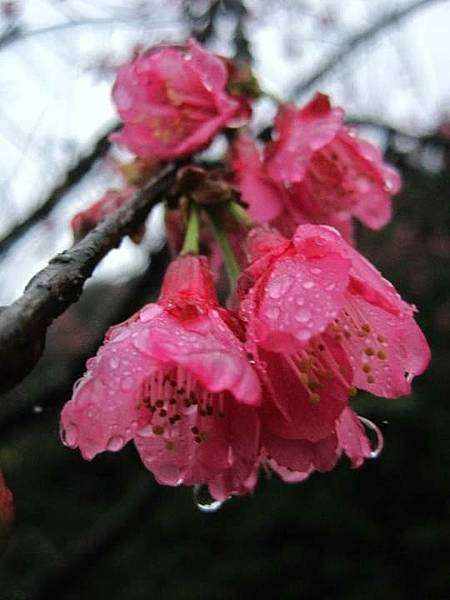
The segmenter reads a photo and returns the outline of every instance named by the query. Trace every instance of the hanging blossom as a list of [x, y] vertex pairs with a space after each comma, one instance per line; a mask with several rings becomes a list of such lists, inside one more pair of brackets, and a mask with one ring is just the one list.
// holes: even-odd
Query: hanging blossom
[[[301, 365], [313, 348], [320, 357], [334, 355], [336, 381], [342, 380], [339, 371], [351, 385], [384, 397], [396, 397], [410, 393], [412, 377], [422, 373], [428, 364], [430, 355], [428, 345], [413, 317], [415, 308], [402, 300], [396, 290], [375, 268], [344, 240], [336, 230], [328, 226], [300, 225], [290, 241], [276, 231], [257, 227], [249, 236], [249, 245], [252, 261], [241, 278], [240, 287], [242, 314], [247, 322], [247, 334], [256, 346], [266, 352], [276, 352], [291, 356]], [[311, 403], [321, 403], [321, 385], [316, 393], [312, 388], [309, 392]]]
[[11, 492], [8, 488], [5, 481], [2, 471], [0, 469], [0, 527], [9, 527], [13, 523], [15, 514], [13, 496]]
[[290, 241], [273, 229], [257, 228], [249, 234], [249, 250], [252, 261], [239, 280], [241, 315], [247, 326], [247, 347], [258, 367], [264, 386], [263, 402], [258, 410], [261, 423], [261, 459], [287, 481], [303, 481], [313, 470], [326, 471], [332, 468], [343, 452], [349, 457], [354, 467], [359, 467], [365, 459], [377, 454], [382, 445], [382, 434], [374, 427], [378, 440], [378, 451], [373, 452], [360, 421], [348, 403], [358, 387], [383, 397], [395, 397], [409, 393], [413, 377], [423, 372], [429, 361], [429, 348], [423, 335], [413, 318], [414, 308], [402, 300], [391, 284], [333, 229], [327, 226], [300, 225]]
[[[161, 484], [211, 484], [218, 476], [235, 483], [226, 493], [243, 493], [238, 486], [248, 478], [256, 463], [259, 440], [259, 427], [255, 406], [260, 402], [261, 388], [257, 375], [249, 362], [239, 337], [239, 321], [234, 314], [218, 306], [211, 276], [204, 258], [186, 255], [176, 259], [167, 271], [158, 303], [146, 305], [127, 321], [110, 329], [96, 357], [88, 361], [86, 374], [76, 387], [72, 398], [64, 407], [61, 418], [62, 440], [71, 448], [78, 447], [86, 460], [105, 450], [117, 451], [133, 439], [144, 464]], [[226, 484], [216, 483], [219, 488]]]
[[274, 224], [286, 234], [291, 235], [298, 224], [310, 222], [335, 226], [348, 241], [352, 239], [352, 218], [355, 217], [371, 229], [380, 229], [391, 219], [391, 196], [399, 191], [401, 183], [398, 171], [382, 162], [381, 152], [370, 143], [357, 137], [353, 131], [343, 125], [344, 111], [338, 107], [332, 108], [326, 95], [318, 94], [301, 110], [290, 104], [282, 105], [275, 122], [275, 140], [266, 146], [263, 154], [252, 139], [245, 135], [239, 137], [233, 146], [232, 163], [244, 199], [249, 205], [250, 212], [261, 222]]
[[226, 92], [228, 70], [224, 60], [205, 51], [195, 40], [190, 39], [184, 48], [165, 47], [150, 50], [138, 56], [119, 70], [113, 90], [113, 98], [124, 125], [121, 131], [111, 136], [111, 140], [126, 147], [141, 158], [148, 159], [171, 159], [186, 155], [205, 147], [215, 135], [228, 126], [242, 125], [250, 116], [249, 105], [243, 97], [233, 96]]

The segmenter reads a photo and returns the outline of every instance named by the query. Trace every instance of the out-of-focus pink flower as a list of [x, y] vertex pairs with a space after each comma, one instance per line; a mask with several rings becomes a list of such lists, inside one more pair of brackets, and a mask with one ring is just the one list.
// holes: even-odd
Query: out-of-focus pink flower
[[250, 210], [260, 222], [276, 224], [286, 235], [291, 235], [297, 225], [308, 222], [331, 225], [338, 229], [347, 240], [351, 240], [353, 216], [372, 229], [379, 229], [389, 221], [391, 214], [391, 196], [399, 191], [401, 182], [397, 171], [383, 162], [379, 150], [368, 142], [356, 137], [353, 131], [343, 126], [344, 111], [340, 108], [332, 108], [327, 96], [318, 93], [311, 102], [301, 110], [292, 105], [283, 105], [276, 119], [276, 139], [266, 147], [264, 159], [260, 156], [254, 143], [247, 137], [239, 138], [235, 144], [233, 164], [244, 200], [249, 203]]
[[[423, 372], [429, 361], [430, 354], [428, 345], [413, 317], [414, 307], [404, 302], [391, 284], [330, 226], [300, 225], [290, 242], [273, 230], [254, 229], [249, 236], [249, 246], [252, 262], [240, 280], [242, 315], [247, 322], [247, 336], [258, 350], [282, 355], [310, 402], [321, 415], [320, 424], [334, 419], [339, 406], [343, 406], [342, 394], [346, 386], [349, 394], [351, 385], [384, 397], [395, 397], [410, 393], [412, 377]], [[290, 406], [288, 400], [286, 412], [293, 418], [294, 405]], [[287, 375], [280, 378], [282, 385], [287, 379]], [[312, 426], [310, 435], [316, 435]]]
[[168, 159], [180, 157], [205, 147], [219, 131], [236, 121], [249, 118], [248, 104], [225, 92], [228, 77], [226, 64], [220, 58], [205, 51], [196, 41], [191, 39], [187, 43], [185, 51], [169, 47], [149, 51], [136, 57], [131, 63], [124, 66], [119, 70], [113, 91], [113, 98], [125, 127], [119, 132], [110, 136], [113, 141], [124, 145], [143, 159]]
[[387, 223], [391, 216], [390, 196], [398, 192], [401, 184], [398, 171], [383, 163], [380, 151], [370, 143], [359, 138], [349, 129], [343, 126], [344, 111], [339, 108], [332, 108], [328, 97], [318, 93], [310, 103], [300, 110], [291, 105], [283, 106], [276, 119], [277, 139], [268, 147], [267, 171], [274, 180], [289, 187], [289, 194], [293, 209], [299, 210], [308, 220], [319, 223], [327, 223], [326, 218], [333, 215], [335, 223], [354, 215], [371, 229], [379, 229]]
[[137, 189], [131, 185], [120, 190], [111, 190], [105, 193], [101, 198], [86, 209], [77, 213], [71, 220], [71, 226], [75, 239], [79, 239], [83, 237], [99, 223], [104, 218], [116, 210], [129, 200]]
[[14, 506], [13, 496], [6, 484], [2, 471], [0, 469], [0, 529], [2, 526], [9, 527], [13, 523], [15, 515]]
[[228, 493], [242, 493], [242, 484], [254, 470], [258, 455], [259, 439], [259, 423], [255, 407], [260, 401], [260, 382], [238, 337], [240, 325], [236, 315], [218, 306], [212, 280], [204, 258], [185, 255], [175, 260], [167, 271], [158, 303], [147, 305], [127, 321], [110, 329], [96, 357], [88, 361], [86, 374], [76, 387], [72, 398], [63, 409], [61, 420], [62, 440], [71, 448], [79, 447], [83, 457], [89, 460], [104, 450], [117, 451], [133, 438], [143, 462], [160, 483], [169, 485], [186, 484], [208, 484], [223, 476], [234, 483], [235, 489], [228, 489]]
[[284, 211], [285, 207], [282, 188], [269, 176], [265, 168], [261, 150], [250, 136], [246, 134], [240, 134], [232, 144], [231, 162], [242, 197], [248, 205], [248, 211], [252, 218], [261, 223], [270, 223]]

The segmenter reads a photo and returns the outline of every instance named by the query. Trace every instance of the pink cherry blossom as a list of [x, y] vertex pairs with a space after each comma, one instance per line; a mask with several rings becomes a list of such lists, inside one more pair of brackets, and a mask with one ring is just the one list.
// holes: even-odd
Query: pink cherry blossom
[[[353, 131], [342, 125], [344, 114], [342, 109], [331, 107], [328, 97], [318, 93], [310, 103], [300, 110], [290, 105], [281, 108], [276, 123], [278, 137], [268, 149], [267, 171], [274, 180], [288, 186], [292, 209], [298, 211], [309, 221], [336, 225], [354, 215], [371, 229], [379, 229], [388, 222], [391, 216], [390, 196], [400, 190], [400, 178], [396, 170], [384, 164], [379, 150], [367, 141], [357, 138]], [[331, 224], [326, 217], [335, 217]]]
[[71, 448], [79, 447], [84, 458], [91, 460], [96, 454], [105, 450], [118, 451], [130, 440], [134, 441], [143, 462], [160, 483], [169, 485], [186, 484], [207, 484], [221, 475], [235, 481], [236, 488], [228, 493], [240, 493], [240, 482], [245, 480], [254, 469], [258, 454], [259, 424], [255, 407], [260, 401], [261, 388], [257, 374], [249, 362], [242, 343], [237, 336], [241, 334], [238, 318], [230, 312], [218, 306], [212, 280], [204, 258], [185, 255], [175, 260], [167, 271], [158, 303], [146, 305], [127, 321], [110, 329], [96, 356], [88, 361], [86, 374], [76, 387], [72, 398], [63, 409], [61, 420], [62, 440]]
[[79, 238], [84, 236], [100, 222], [104, 218], [116, 210], [131, 198], [137, 189], [133, 186], [128, 186], [120, 190], [110, 190], [104, 194], [101, 198], [91, 205], [86, 209], [79, 212], [72, 218], [71, 225], [75, 238]]
[[8, 488], [5, 481], [2, 471], [0, 469], [0, 528], [3, 526], [10, 526], [14, 520], [14, 513], [15, 515], [13, 496], [11, 492]]
[[346, 407], [336, 420], [334, 431], [324, 438], [314, 443], [303, 439], [284, 438], [264, 430], [264, 424], [261, 437], [262, 442], [264, 462], [286, 482], [294, 483], [303, 481], [315, 471], [324, 472], [331, 470], [342, 455], [346, 455], [350, 460], [353, 468], [359, 468], [367, 458], [374, 458], [382, 449], [383, 439], [380, 431], [374, 426], [377, 438], [377, 448], [373, 450], [357, 415], [350, 407]]
[[[291, 369], [312, 404], [316, 404], [321, 415], [320, 424], [332, 420], [343, 404], [342, 393], [350, 394], [352, 385], [380, 396], [395, 397], [410, 393], [412, 378], [424, 371], [429, 361], [430, 353], [425, 338], [413, 318], [414, 308], [402, 300], [393, 286], [330, 226], [300, 225], [290, 242], [272, 230], [256, 229], [251, 232], [249, 245], [252, 261], [240, 281], [241, 312], [247, 323], [247, 334], [257, 352], [279, 353]], [[287, 391], [278, 394], [283, 409], [291, 420], [296, 418]], [[331, 395], [327, 377], [331, 372], [335, 378]], [[286, 376], [280, 376], [280, 386], [289, 387]], [[315, 424], [311, 422], [310, 440], [315, 436]], [[274, 372], [281, 372], [278, 365]], [[304, 426], [310, 428], [306, 419]], [[265, 360], [270, 367], [271, 361]]]
[[318, 93], [302, 110], [292, 105], [283, 105], [277, 116], [275, 127], [275, 140], [266, 147], [263, 157], [253, 141], [247, 136], [242, 136], [234, 143], [232, 163], [243, 198], [249, 205], [249, 212], [262, 223], [272, 223], [287, 235], [291, 235], [297, 225], [304, 223], [328, 224], [338, 229], [349, 242], [352, 237], [352, 218], [357, 218], [372, 229], [379, 229], [388, 222], [391, 216], [391, 196], [400, 190], [400, 178], [396, 170], [382, 162], [381, 152], [370, 143], [357, 137], [353, 131], [343, 126], [344, 111], [340, 108], [332, 108], [327, 96]]
[[226, 65], [222, 59], [205, 51], [195, 40], [190, 39], [184, 49], [165, 47], [148, 51], [138, 56], [119, 70], [113, 91], [113, 98], [125, 127], [119, 132], [111, 136], [112, 140], [125, 146], [135, 154], [145, 159], [172, 159], [191, 153], [206, 146], [217, 133], [235, 120], [249, 119], [248, 106], [243, 110], [243, 104], [239, 98], [231, 96], [225, 91], [228, 75]]

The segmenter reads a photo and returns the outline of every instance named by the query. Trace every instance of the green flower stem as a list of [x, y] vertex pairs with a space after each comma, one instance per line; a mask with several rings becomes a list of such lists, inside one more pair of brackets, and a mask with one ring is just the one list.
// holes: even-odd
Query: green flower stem
[[284, 103], [282, 99], [276, 94], [267, 90], [263, 89], [261, 91], [263, 96], [265, 96], [269, 98], [276, 103], [276, 104], [281, 105]]
[[240, 269], [234, 253], [226, 236], [221, 228], [217, 218], [212, 210], [208, 211], [210, 226], [215, 239], [219, 246], [220, 247], [224, 262], [232, 288], [234, 287], [240, 274]]
[[246, 227], [250, 227], [254, 225], [254, 223], [247, 211], [239, 204], [232, 201], [227, 204], [227, 209], [229, 213], [237, 223]]
[[194, 254], [198, 254], [199, 250], [199, 238], [200, 224], [199, 211], [197, 205], [193, 202], [190, 203], [188, 222], [183, 245], [180, 254], [183, 255], [191, 253]]

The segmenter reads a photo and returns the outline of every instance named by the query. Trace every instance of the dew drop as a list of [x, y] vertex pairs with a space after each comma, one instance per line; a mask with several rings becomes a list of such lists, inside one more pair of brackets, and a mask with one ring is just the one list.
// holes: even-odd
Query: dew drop
[[110, 358], [109, 363], [109, 367], [114, 370], [115, 369], [119, 366], [119, 360], [118, 358], [113, 356], [113, 357]]
[[108, 441], [106, 445], [106, 449], [113, 452], [117, 452], [117, 451], [121, 450], [124, 445], [124, 440], [120, 435], [116, 435], [111, 437]]
[[322, 269], [318, 267], [313, 267], [311, 270], [312, 273], [316, 275], [320, 275], [322, 273]]
[[296, 332], [295, 337], [296, 335], [296, 338], [303, 342], [304, 342], [308, 341], [311, 337], [311, 333], [307, 330], [306, 329], [302, 329], [302, 330]]
[[43, 407], [40, 405], [37, 405], [33, 406], [33, 412], [36, 414], [41, 414], [43, 411]]
[[194, 501], [198, 509], [202, 512], [210, 513], [218, 511], [221, 507], [223, 503], [222, 501], [219, 501], [213, 498], [210, 493], [207, 485], [195, 485], [193, 489], [193, 493]]
[[127, 377], [125, 377], [121, 383], [121, 387], [122, 391], [126, 392], [132, 389], [133, 386], [135, 382], [133, 377], [129, 376]]
[[70, 422], [66, 427], [61, 430], [61, 440], [64, 445], [70, 448], [75, 448], [77, 444], [78, 440], [78, 429], [76, 425]]
[[325, 286], [326, 291], [331, 291], [335, 289], [336, 285], [334, 282], [329, 283], [326, 287]]
[[380, 430], [373, 422], [366, 418], [358, 415], [358, 418], [364, 426], [371, 447], [371, 451], [370, 458], [377, 458], [381, 452], [383, 448], [384, 443], [383, 436]]
[[303, 282], [302, 286], [303, 286], [304, 289], [312, 289], [314, 286], [315, 285], [313, 281], [308, 281], [310, 280]]
[[294, 319], [300, 323], [304, 323], [308, 322], [311, 318], [311, 314], [308, 310], [304, 309], [301, 309], [296, 312]]
[[283, 279], [279, 279], [272, 282], [271, 283], [268, 288], [268, 294], [271, 298], [276, 299], [281, 298], [287, 291], [291, 287], [292, 279], [289, 277], [284, 277]]
[[137, 431], [137, 434], [142, 437], [146, 438], [154, 436], [153, 435], [153, 428], [151, 424], [146, 424]]
[[268, 318], [272, 320], [275, 320], [279, 318], [280, 314], [280, 310], [278, 307], [274, 306], [269, 306], [265, 312]]
[[158, 481], [162, 482], [164, 485], [177, 486], [181, 484], [183, 480], [181, 471], [178, 465], [171, 463], [167, 463], [156, 461], [152, 467], [154, 474]]

